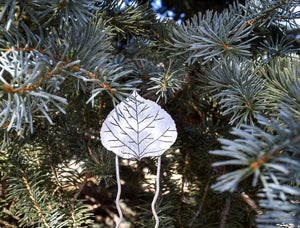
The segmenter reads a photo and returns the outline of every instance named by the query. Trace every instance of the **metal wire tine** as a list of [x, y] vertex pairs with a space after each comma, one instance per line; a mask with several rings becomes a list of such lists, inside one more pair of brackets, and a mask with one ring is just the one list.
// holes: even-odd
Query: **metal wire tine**
[[119, 215], [119, 219], [115, 227], [115, 228], [119, 228], [120, 225], [122, 221], [123, 217], [122, 211], [120, 205], [119, 200], [120, 202], [121, 188], [120, 178], [119, 169], [119, 159], [117, 155], [116, 154], [115, 160], [116, 170], [116, 174], [118, 190], [116, 200], [116, 205]]
[[159, 219], [156, 212], [155, 205], [159, 195], [160, 187], [160, 176], [161, 160], [161, 156], [158, 156], [157, 169], [156, 186], [156, 192], [151, 205], [152, 211], [154, 217], [156, 222], [155, 224], [155, 228], [158, 228], [159, 226]]

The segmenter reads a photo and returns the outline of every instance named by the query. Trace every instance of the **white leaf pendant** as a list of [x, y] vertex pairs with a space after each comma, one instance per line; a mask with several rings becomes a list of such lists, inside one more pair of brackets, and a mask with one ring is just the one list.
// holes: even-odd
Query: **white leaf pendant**
[[162, 155], [175, 141], [177, 137], [177, 132], [175, 123], [169, 114], [157, 104], [153, 101], [142, 98], [135, 90], [126, 100], [117, 105], [110, 113], [107, 117], [102, 126], [100, 134], [103, 146], [117, 155], [126, 159], [134, 159], [139, 160], [145, 157]]

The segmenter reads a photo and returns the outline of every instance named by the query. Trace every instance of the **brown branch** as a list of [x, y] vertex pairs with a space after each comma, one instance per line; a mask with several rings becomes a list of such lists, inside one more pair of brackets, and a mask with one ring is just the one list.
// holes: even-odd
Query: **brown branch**
[[[0, 220], [0, 224], [2, 224], [6, 227], [13, 227], [13, 228], [17, 226], [12, 225], [5, 221], [1, 219]], [[1, 226], [0, 225], [0, 227], [1, 227]]]
[[66, 0], [63, 0], [59, 6], [56, 8], [60, 9], [64, 7], [65, 7], [66, 3]]
[[195, 104], [191, 102], [189, 102], [192, 107], [193, 107], [200, 117], [202, 123], [204, 121], [202, 112], [201, 112]]
[[152, 29], [150, 30], [157, 39], [163, 42], [164, 40], [157, 32]]
[[257, 161], [251, 163], [250, 165], [253, 171], [254, 171], [268, 160], [270, 159], [270, 156], [267, 156], [265, 155], [263, 156]]
[[10, 52], [15, 50], [16, 51], [37, 51], [44, 54], [48, 54], [47, 52], [41, 49], [29, 48], [6, 48], [5, 51]]
[[[84, 70], [77, 66], [71, 66], [71, 68], [72, 68], [81, 72], [82, 72], [93, 79], [97, 79], [97, 77], [93, 74], [90, 72]], [[111, 93], [115, 93], [116, 91], [113, 89], [107, 84], [103, 82], [101, 82], [101, 84], [104, 88], [108, 89]]]
[[21, 218], [11, 213], [11, 207], [13, 206], [14, 202], [13, 200], [13, 202], [10, 206], [8, 210], [5, 206], [3, 209], [3, 213], [4, 213], [10, 216], [17, 221], [19, 221]]
[[89, 146], [88, 149], [90, 155], [95, 161], [98, 165], [101, 165], [100, 161], [98, 160], [96, 156], [94, 156]]
[[79, 71], [82, 72], [93, 79], [97, 79], [97, 77], [91, 73], [83, 70], [83, 69], [77, 66], [73, 65], [72, 67], [71, 65], [71, 68]]
[[21, 93], [26, 91], [30, 91], [33, 90], [39, 86], [39, 82], [38, 84], [36, 84], [32, 86], [27, 85], [26, 87], [20, 88], [17, 89], [12, 86], [8, 85], [9, 84], [4, 84], [5, 89], [4, 87], [3, 91], [5, 92], [14, 93]]
[[184, 167], [183, 172], [181, 186], [181, 192], [179, 204], [178, 209], [178, 221], [179, 225], [181, 228], [183, 227], [182, 224], [181, 216], [182, 204], [184, 196], [184, 187], [186, 179], [186, 173], [188, 164], [189, 165], [188, 161], [189, 153], [187, 153], [185, 157], [184, 163]]
[[230, 48], [230, 46], [226, 44], [221, 42], [216, 42], [219, 44], [223, 46], [225, 50], [229, 50]]
[[63, 189], [63, 187], [59, 180], [57, 176], [57, 173], [54, 167], [53, 166], [53, 165], [50, 160], [49, 158], [49, 161], [50, 167], [54, 177], [55, 181], [57, 184], [58, 185], [55, 189], [52, 194], [53, 197], [56, 191], [57, 191], [60, 196], [62, 195], [60, 189]]
[[253, 209], [256, 213], [260, 215], [261, 214], [263, 214], [262, 210], [259, 209], [259, 208], [253, 200], [244, 192], [243, 191], [240, 195], [241, 198]]
[[116, 91], [112, 89], [109, 85], [104, 83], [105, 82], [101, 82], [101, 84], [104, 88], [108, 89], [111, 93], [115, 93]]
[[66, 65], [66, 63], [62, 63], [61, 65], [53, 69], [47, 73], [46, 79], [48, 79], [52, 76], [50, 75], [57, 73], [60, 69]]
[[209, 179], [205, 187], [205, 191], [203, 196], [202, 199], [202, 200], [196, 213], [193, 217], [190, 223], [189, 222], [189, 227], [193, 227], [192, 226], [195, 220], [199, 215], [200, 214], [205, 201], [207, 196], [208, 191], [210, 184], [210, 180], [212, 179]]
[[231, 205], [231, 199], [229, 195], [226, 199], [226, 204], [221, 216], [220, 228], [226, 228], [227, 217], [229, 213]]
[[8, 122], [2, 125], [1, 127], [5, 129], [6, 128], [7, 128], [10, 123], [9, 120]]

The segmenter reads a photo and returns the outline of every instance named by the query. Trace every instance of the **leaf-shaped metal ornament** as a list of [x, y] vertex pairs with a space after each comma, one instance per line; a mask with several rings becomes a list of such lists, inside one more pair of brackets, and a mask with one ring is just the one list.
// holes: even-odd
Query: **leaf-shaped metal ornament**
[[103, 123], [100, 133], [102, 145], [116, 154], [116, 174], [118, 186], [118, 190], [116, 200], [116, 204], [119, 215], [119, 220], [116, 225], [116, 228], [118, 228], [122, 220], [123, 216], [119, 201], [121, 193], [121, 188], [119, 170], [119, 156], [126, 159], [135, 159], [139, 160], [145, 157], [154, 156], [158, 156], [157, 168], [156, 191], [151, 206], [153, 215], [156, 221], [155, 228], [158, 228], [159, 224], [159, 219], [156, 212], [155, 205], [159, 195], [159, 181], [161, 161], [161, 155], [175, 142], [177, 135], [176, 125], [170, 115], [155, 102], [142, 98], [135, 90], [128, 98], [116, 106], [114, 110], [112, 110]]
[[135, 90], [127, 99], [116, 106], [107, 117], [102, 126], [100, 134], [103, 146], [117, 155], [123, 158], [140, 160], [142, 158], [152, 156], [160, 156], [175, 142], [177, 135], [176, 126], [173, 120], [169, 114], [157, 104], [153, 101], [142, 98]]

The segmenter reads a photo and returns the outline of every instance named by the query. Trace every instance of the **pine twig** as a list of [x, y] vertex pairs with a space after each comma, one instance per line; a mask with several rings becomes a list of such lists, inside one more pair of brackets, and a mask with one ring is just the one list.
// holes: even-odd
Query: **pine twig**
[[184, 167], [182, 179], [181, 188], [181, 193], [178, 209], [178, 222], [181, 228], [183, 227], [182, 224], [181, 214], [183, 198], [184, 196], [184, 187], [186, 178], [186, 174], [188, 163], [189, 165], [188, 161], [189, 153], [187, 153], [185, 157]]
[[3, 213], [4, 213], [10, 216], [18, 222], [20, 221], [18, 220], [22, 219], [20, 217], [13, 214], [12, 213], [10, 210], [10, 208], [8, 209], [4, 207], [3, 209]]
[[193, 227], [192, 226], [195, 220], [199, 215], [200, 214], [205, 201], [207, 196], [208, 191], [210, 184], [210, 180], [212, 179], [209, 179], [205, 187], [205, 192], [202, 198], [202, 200], [196, 213], [191, 220], [190, 224], [189, 222], [189, 227]]
[[253, 209], [256, 213], [260, 215], [261, 214], [263, 214], [262, 210], [259, 209], [259, 208], [253, 200], [244, 192], [243, 191], [240, 195], [241, 198]]
[[221, 217], [220, 228], [224, 228], [226, 227], [227, 217], [229, 213], [231, 204], [231, 199], [229, 195], [226, 199], [226, 205], [222, 213]]
[[[0, 224], [2, 224], [6, 227], [11, 227], [15, 228], [17, 226], [12, 225], [5, 221], [1, 219], [0, 220]], [[0, 227], [1, 227], [1, 226], [0, 225]]]

